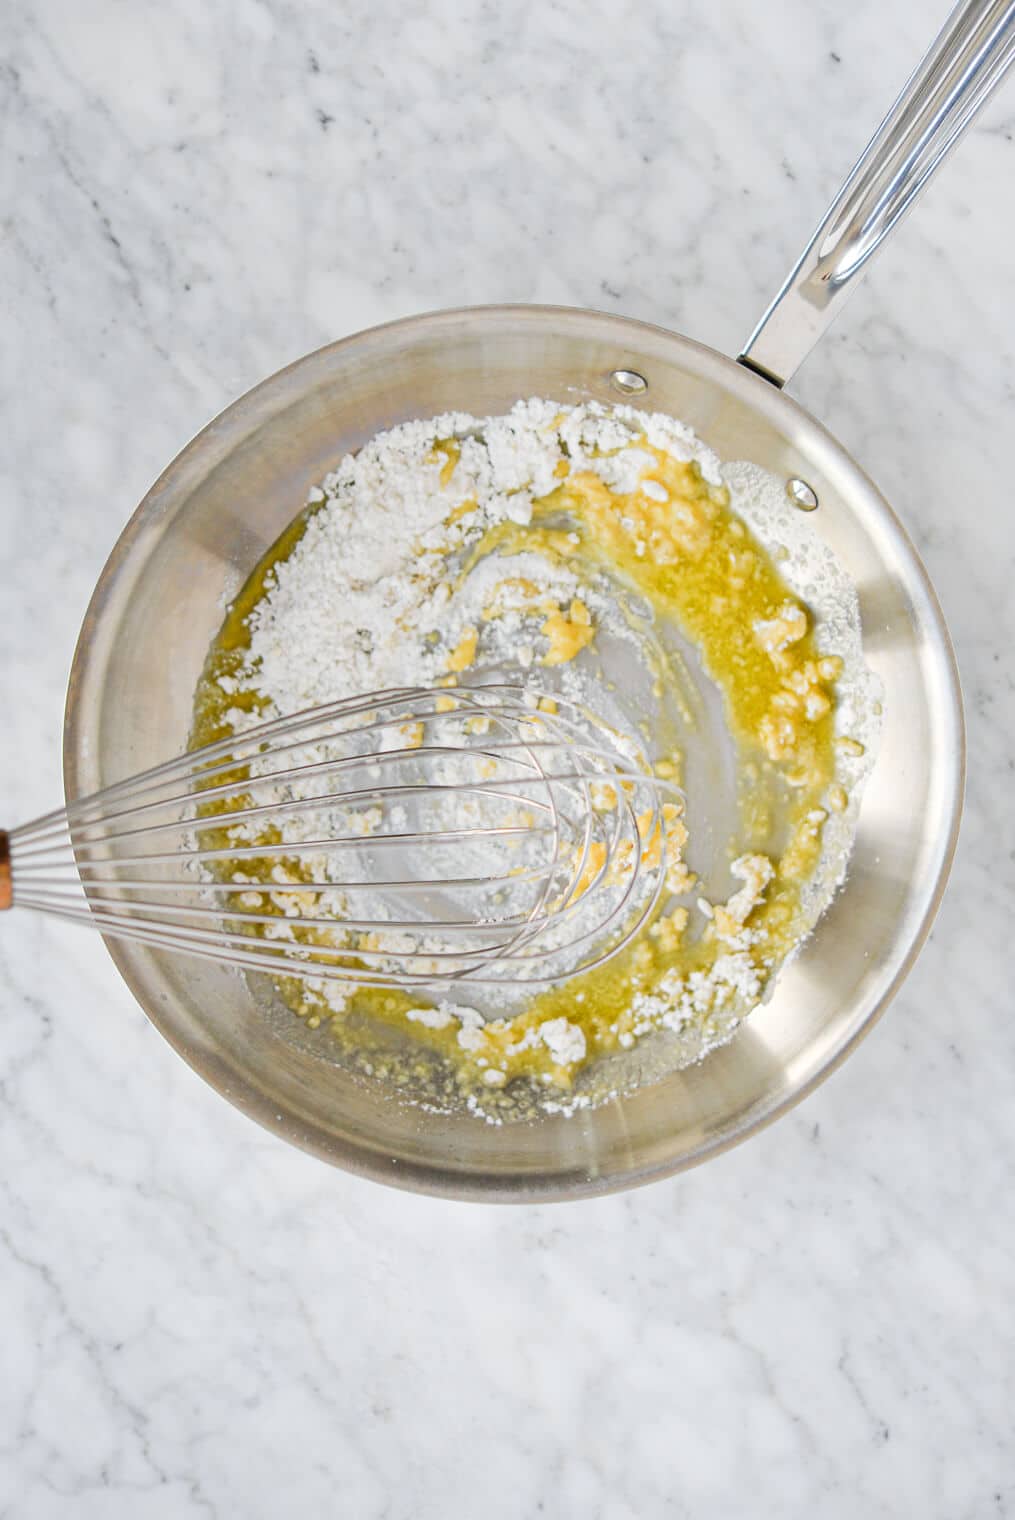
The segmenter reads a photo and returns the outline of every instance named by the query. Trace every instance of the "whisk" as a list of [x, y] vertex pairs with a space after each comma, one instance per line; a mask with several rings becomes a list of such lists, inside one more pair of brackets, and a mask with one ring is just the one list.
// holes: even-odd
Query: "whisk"
[[456, 983], [545, 983], [601, 964], [631, 940], [655, 908], [665, 884], [669, 784], [654, 777], [636, 744], [581, 706], [506, 683], [435, 690], [408, 687], [366, 695], [267, 722], [234, 712], [240, 731], [105, 789], [0, 837], [0, 907], [24, 907], [95, 926], [107, 935], [276, 976], [335, 978], [360, 985], [435, 987]]

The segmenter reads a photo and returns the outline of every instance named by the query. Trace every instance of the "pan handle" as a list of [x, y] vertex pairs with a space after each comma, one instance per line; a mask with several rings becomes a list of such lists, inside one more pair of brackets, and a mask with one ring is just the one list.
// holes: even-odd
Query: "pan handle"
[[842, 307], [869, 262], [996, 87], [1015, 58], [1015, 0], [964, 0], [957, 5], [847, 178], [799, 260], [739, 355], [739, 361], [780, 387], [788, 381]]

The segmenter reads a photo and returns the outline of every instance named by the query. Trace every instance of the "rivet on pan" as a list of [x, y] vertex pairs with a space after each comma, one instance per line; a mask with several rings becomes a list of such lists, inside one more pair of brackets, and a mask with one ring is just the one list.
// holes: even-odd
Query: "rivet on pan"
[[801, 478], [793, 477], [786, 482], [786, 494], [798, 509], [807, 512], [813, 511], [819, 506], [819, 499], [813, 488]]
[[648, 381], [643, 375], [633, 370], [617, 369], [610, 374], [610, 382], [614, 389], [626, 395], [640, 394], [648, 390]]

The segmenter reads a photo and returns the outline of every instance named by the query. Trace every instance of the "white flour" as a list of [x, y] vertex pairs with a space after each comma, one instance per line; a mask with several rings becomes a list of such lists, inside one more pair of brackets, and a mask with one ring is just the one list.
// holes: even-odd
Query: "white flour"
[[[463, 549], [498, 522], [528, 522], [533, 499], [546, 495], [559, 483], [553, 472], [562, 461], [597, 474], [609, 484], [630, 488], [648, 457], [631, 450], [617, 459], [596, 457], [594, 451], [619, 447], [644, 433], [679, 459], [697, 459], [707, 479], [720, 480], [718, 459], [678, 421], [621, 407], [611, 414], [592, 404], [574, 408], [559, 429], [555, 425], [564, 409], [546, 400], [520, 402], [508, 416], [478, 421], [460, 413], [406, 423], [374, 438], [323, 482], [324, 509], [314, 516], [294, 553], [276, 569], [270, 591], [251, 616], [250, 664], [259, 690], [282, 713], [404, 683], [431, 684], [444, 673], [447, 654], [489, 598], [494, 582], [508, 575], [523, 576], [558, 599], [575, 594], [577, 580], [536, 553], [481, 563], [454, 598], [446, 579], [447, 556]], [[464, 436], [452, 483], [440, 485], [443, 456], [427, 461], [435, 441], [481, 430], [483, 438]], [[489, 626], [507, 654], [513, 650], [521, 620], [508, 617]], [[463, 500], [472, 498], [478, 507], [449, 527], [443, 521]], [[429, 653], [419, 643], [428, 633], [435, 637]], [[609, 612], [603, 600], [592, 611]]]

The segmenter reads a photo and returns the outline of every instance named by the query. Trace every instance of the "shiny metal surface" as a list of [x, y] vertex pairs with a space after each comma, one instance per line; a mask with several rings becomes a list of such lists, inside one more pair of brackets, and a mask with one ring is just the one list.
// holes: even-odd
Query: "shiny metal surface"
[[451, 410], [501, 413], [522, 395], [613, 400], [612, 374], [631, 369], [649, 382], [643, 403], [687, 420], [724, 459], [752, 459], [783, 477], [806, 479], [822, 502], [816, 521], [858, 586], [868, 662], [884, 682], [885, 714], [882, 750], [865, 795], [848, 880], [768, 1003], [704, 1062], [595, 1110], [496, 1128], [462, 1115], [429, 1114], [354, 1079], [261, 1014], [242, 979], [218, 966], [172, 958], [140, 945], [109, 945], [117, 965], [155, 1024], [196, 1070], [234, 1104], [287, 1139], [338, 1165], [395, 1185], [460, 1197], [507, 1199], [570, 1198], [641, 1183], [701, 1161], [752, 1133], [798, 1099], [834, 1068], [878, 1017], [912, 964], [939, 901], [957, 834], [963, 776], [963, 728], [955, 665], [937, 601], [908, 538], [873, 484], [829, 434], [788, 397], [741, 365], [693, 342], [634, 321], [556, 308], [519, 307], [440, 312], [362, 333], [310, 355], [241, 398], [192, 442], [149, 492], [115, 548], [93, 596], [76, 651], [65, 719], [65, 779], [72, 800], [184, 749], [195, 683], [226, 600], [304, 502], [308, 490], [344, 453], [399, 420]]
[[626, 397], [643, 394], [648, 388], [648, 383], [643, 376], [633, 371], [624, 369], [617, 369], [610, 377], [611, 384], [618, 393]]
[[795, 477], [786, 482], [786, 493], [789, 498], [801, 511], [808, 512], [815, 511], [819, 505], [817, 494], [808, 482]]
[[869, 262], [1000, 83], [1015, 58], [1015, 0], [964, 0], [955, 8], [847, 178], [787, 280], [753, 332], [740, 358], [780, 386], [788, 381], [842, 307]]

